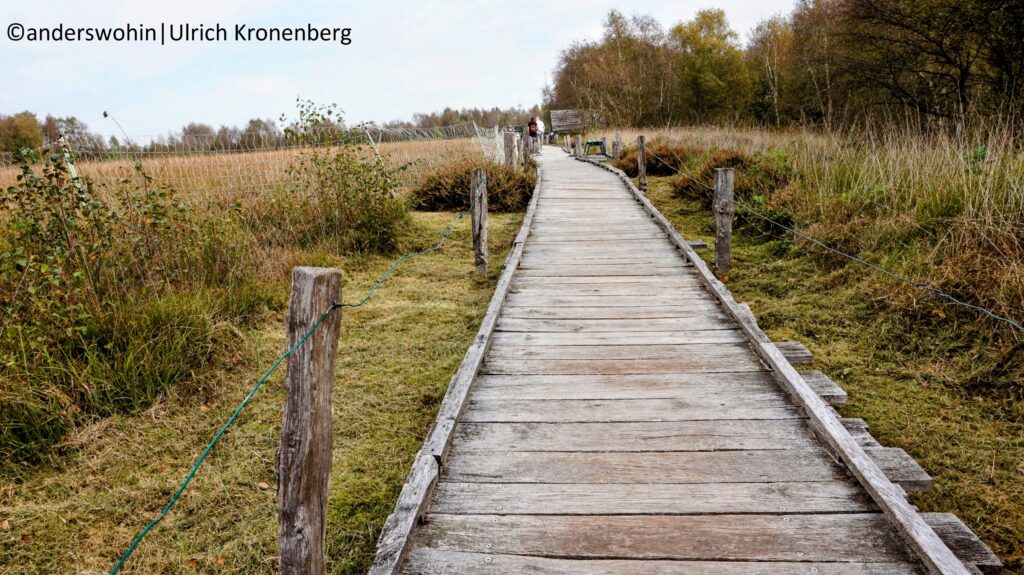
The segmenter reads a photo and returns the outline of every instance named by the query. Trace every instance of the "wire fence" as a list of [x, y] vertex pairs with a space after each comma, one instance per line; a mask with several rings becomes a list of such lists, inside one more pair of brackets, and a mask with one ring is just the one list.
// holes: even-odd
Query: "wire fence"
[[[102, 186], [137, 177], [136, 166], [139, 162], [155, 183], [169, 186], [186, 198], [214, 197], [229, 201], [280, 189], [287, 180], [289, 167], [298, 155], [308, 151], [343, 146], [358, 146], [368, 161], [379, 157], [396, 166], [406, 166], [399, 176], [399, 183], [407, 187], [424, 173], [435, 169], [442, 163], [465, 157], [479, 157], [498, 162], [502, 160], [498, 127], [482, 128], [470, 122], [432, 128], [387, 128], [369, 124], [343, 129], [329, 127], [303, 131], [300, 144], [279, 131], [243, 132], [154, 136], [145, 135], [106, 139], [92, 135], [69, 134], [65, 139], [74, 153], [80, 173]], [[19, 171], [17, 158], [10, 152], [0, 155], [0, 187], [12, 186]]]
[[452, 233], [456, 224], [464, 218], [467, 212], [463, 210], [449, 222], [433, 245], [424, 249], [403, 254], [394, 260], [380, 277], [360, 299], [349, 303], [334, 302], [330, 307], [321, 313], [316, 321], [310, 328], [295, 344], [274, 360], [215, 434], [186, 474], [182, 482], [169, 499], [158, 515], [149, 522], [131, 542], [108, 575], [116, 575], [152, 529], [164, 519], [175, 505], [189, 485], [210, 453], [230, 427], [264, 384], [283, 362], [301, 347], [323, 323], [330, 314], [340, 308], [358, 308], [368, 303], [388, 279], [392, 277], [402, 262], [420, 256], [441, 250]]

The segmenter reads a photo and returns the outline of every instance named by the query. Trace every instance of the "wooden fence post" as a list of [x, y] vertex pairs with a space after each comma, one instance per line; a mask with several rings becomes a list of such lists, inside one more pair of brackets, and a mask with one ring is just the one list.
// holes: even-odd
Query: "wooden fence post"
[[604, 136], [602, 136], [601, 139], [602, 146], [602, 150], [604, 154], [607, 154], [607, 138]]
[[716, 174], [714, 204], [713, 202], [716, 224], [716, 257], [715, 262], [717, 270], [724, 274], [729, 272], [731, 265], [731, 239], [733, 215], [735, 211], [734, 198], [734, 168], [716, 168]]
[[[333, 436], [331, 399], [341, 315], [339, 310], [326, 317], [317, 330], [288, 358], [285, 385], [286, 392], [281, 439], [278, 461], [280, 510], [279, 517], [280, 575], [322, 575], [324, 571], [324, 545], [329, 478], [331, 469]], [[287, 320], [287, 341], [289, 349], [299, 341], [331, 305], [340, 298], [341, 275], [337, 269], [298, 267], [292, 273], [292, 291]]]
[[621, 132], [620, 130], [617, 130], [613, 143], [612, 148], [612, 158], [617, 161], [620, 157], [622, 149]]
[[581, 158], [585, 156], [583, 151], [582, 136], [578, 134], [575, 137], [575, 155]]
[[648, 188], [646, 165], [646, 154], [645, 139], [643, 135], [639, 135], [637, 144], [638, 148], [638, 155], [637, 159], [638, 167], [638, 177], [639, 187], [641, 191], [646, 191]]
[[474, 250], [474, 256], [476, 271], [486, 276], [488, 267], [487, 228], [487, 197], [486, 174], [483, 168], [474, 168], [471, 173], [471, 217], [472, 235]]
[[516, 168], [516, 158], [515, 133], [507, 130], [504, 134], [504, 162], [506, 167], [511, 168]]

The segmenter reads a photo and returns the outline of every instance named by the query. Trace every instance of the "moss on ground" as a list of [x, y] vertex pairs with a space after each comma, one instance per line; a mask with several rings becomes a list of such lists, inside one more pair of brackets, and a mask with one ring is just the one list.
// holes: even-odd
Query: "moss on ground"
[[[381, 525], [392, 509], [413, 458], [433, 420], [448, 383], [477, 330], [501, 269], [496, 269], [485, 279], [474, 274], [468, 218], [458, 223], [444, 250], [404, 262], [395, 276], [362, 308], [344, 311], [337, 379], [334, 387], [335, 437], [327, 543], [330, 573], [361, 574], [369, 567]], [[218, 368], [205, 376], [212, 392], [205, 396], [169, 396], [138, 415], [110, 417], [67, 436], [58, 467], [23, 468], [0, 477], [0, 572], [5, 574], [54, 573], [106, 574], [132, 538], [160, 510], [200, 451], [266, 367], [284, 347], [284, 309], [289, 288], [284, 276], [276, 279], [277, 307], [258, 327], [244, 334], [241, 354], [223, 358]], [[178, 505], [140, 546], [122, 574], [277, 573], [277, 529], [275, 459], [283, 400], [283, 369], [273, 376], [215, 449]], [[391, 257], [363, 256], [343, 259], [315, 250], [296, 258], [298, 264], [339, 266], [345, 273], [344, 301], [356, 301], [391, 262]], [[431, 246], [453, 215], [446, 213], [416, 213], [405, 246]], [[493, 262], [503, 261], [523, 214], [493, 215], [488, 223]]]
[[[962, 385], [970, 380], [979, 342], [978, 327], [955, 321], [956, 314], [935, 302], [932, 317], [920, 318], [891, 303], [893, 289], [928, 300], [913, 287], [896, 285], [856, 264], [843, 265], [774, 235], [766, 235], [747, 226], [733, 237], [733, 266], [726, 283], [738, 301], [748, 302], [768, 335], [775, 341], [799, 340], [813, 352], [817, 368], [831, 376], [849, 395], [849, 403], [838, 408], [843, 416], [865, 419], [872, 433], [883, 445], [903, 448], [934, 477], [934, 488], [928, 493], [911, 495], [912, 502], [926, 512], [954, 512], [998, 554], [1011, 572], [1024, 572], [1024, 424], [1020, 402], [1001, 394], [974, 394]], [[680, 199], [671, 192], [671, 178], [652, 178], [648, 196], [687, 239], [701, 239], [713, 246], [714, 220], [709, 210], [697, 200]], [[713, 261], [713, 248], [699, 252], [709, 263]]]

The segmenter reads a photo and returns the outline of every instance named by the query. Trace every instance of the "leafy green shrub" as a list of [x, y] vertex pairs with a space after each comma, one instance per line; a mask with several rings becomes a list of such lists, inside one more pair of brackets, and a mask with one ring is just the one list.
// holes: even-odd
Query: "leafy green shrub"
[[288, 180], [282, 192], [264, 202], [263, 206], [246, 219], [251, 229], [268, 246], [292, 245], [311, 247], [326, 243], [340, 253], [370, 252], [388, 253], [396, 250], [401, 230], [408, 224], [409, 203], [399, 196], [397, 173], [406, 167], [392, 169], [381, 159], [366, 162], [363, 147], [339, 140], [328, 147], [317, 146], [325, 131], [341, 123], [340, 111], [333, 107], [321, 107], [308, 102], [299, 101], [299, 120], [285, 131], [292, 145], [312, 145], [293, 160], [287, 170]]
[[471, 172], [474, 168], [484, 168], [487, 180], [487, 190], [488, 210], [495, 212], [509, 212], [522, 210], [529, 202], [536, 184], [536, 177], [533, 169], [516, 170], [494, 163], [477, 160], [464, 160], [446, 166], [430, 173], [413, 189], [413, 201], [416, 209], [426, 211], [448, 211], [469, 209]]

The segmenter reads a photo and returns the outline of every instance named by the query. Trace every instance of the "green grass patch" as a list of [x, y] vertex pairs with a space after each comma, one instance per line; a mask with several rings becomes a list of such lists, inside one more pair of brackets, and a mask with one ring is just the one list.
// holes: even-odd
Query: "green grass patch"
[[[450, 378], [474, 338], [501, 269], [484, 278], [474, 273], [468, 218], [460, 221], [443, 250], [406, 261], [367, 306], [344, 310], [334, 393], [335, 440], [327, 535], [330, 574], [363, 574], [370, 564], [381, 525], [392, 509], [414, 456], [434, 418]], [[258, 377], [285, 347], [283, 303], [289, 289], [283, 272], [265, 283], [277, 302], [235, 336], [237, 352], [213, 355], [208, 369], [196, 374], [204, 393], [192, 393], [176, 386], [141, 413], [114, 415], [71, 431], [62, 442], [62, 457], [46, 465], [7, 470], [0, 484], [0, 563], [5, 574], [68, 573], [105, 574], [138, 531], [157, 514], [201, 450]], [[144, 541], [121, 573], [154, 574], [223, 573], [277, 573], [277, 511], [275, 465], [283, 403], [283, 369], [273, 376], [221, 441], [171, 514]], [[344, 274], [343, 301], [357, 301], [390, 264], [392, 257], [368, 254], [340, 258], [322, 249], [294, 255], [292, 263], [339, 266]], [[431, 246], [454, 215], [450, 213], [415, 213], [400, 242], [412, 249]], [[488, 220], [492, 261], [502, 261], [521, 223], [521, 214], [495, 214]]]
[[[1024, 568], [1024, 404], [1013, 391], [1022, 387], [1019, 351], [1000, 324], [986, 322], [933, 299], [913, 287], [897, 283], [852, 262], [832, 258], [775, 231], [740, 225], [732, 245], [733, 265], [726, 284], [739, 301], [749, 302], [761, 325], [774, 341], [800, 340], [814, 353], [815, 363], [849, 393], [849, 403], [838, 409], [844, 417], [863, 418], [882, 445], [904, 448], [936, 479], [931, 492], [912, 495], [912, 501], [924, 511], [954, 512], [999, 555], [1013, 573]], [[654, 178], [647, 195], [687, 239], [703, 239], [713, 246], [715, 219], [700, 199], [679, 197], [674, 191], [672, 178]], [[709, 262], [713, 262], [713, 247], [700, 253]]]

